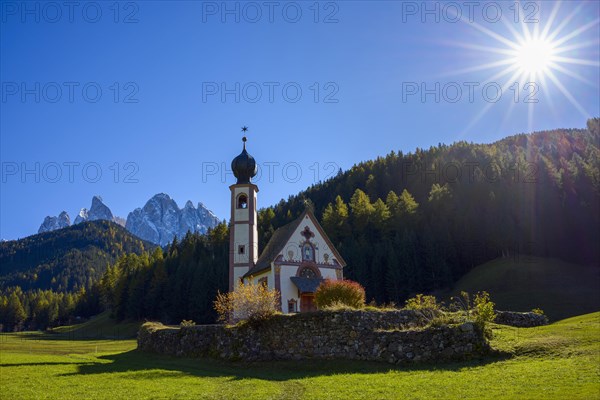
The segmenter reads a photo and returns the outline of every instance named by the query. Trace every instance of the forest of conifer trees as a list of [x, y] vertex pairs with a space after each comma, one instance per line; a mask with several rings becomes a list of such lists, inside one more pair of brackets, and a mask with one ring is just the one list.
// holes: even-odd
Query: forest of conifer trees
[[[600, 257], [598, 226], [600, 222], [600, 146], [599, 119], [588, 120], [587, 129], [567, 129], [512, 136], [492, 144], [472, 144], [460, 142], [405, 154], [393, 152], [384, 157], [361, 163], [329, 180], [315, 185], [279, 204], [259, 210], [259, 247], [263, 249], [275, 230], [295, 218], [307, 207], [312, 208], [335, 245], [348, 263], [343, 275], [365, 286], [368, 301], [399, 304], [412, 295], [447, 288], [476, 266], [496, 258], [529, 255], [552, 257], [579, 264], [598, 265]], [[227, 291], [228, 227], [222, 223], [205, 235], [190, 234], [163, 250], [121, 257], [85, 293], [79, 293], [74, 301], [77, 311], [89, 315], [108, 308], [117, 319], [157, 319], [171, 324], [188, 318], [198, 323], [213, 323], [215, 319], [212, 303], [218, 291]], [[0, 297], [0, 314], [7, 328], [15, 326], [14, 315], [21, 315], [22, 322], [35, 319], [37, 315], [26, 293], [12, 291]], [[19, 297], [22, 311], [14, 304]]]

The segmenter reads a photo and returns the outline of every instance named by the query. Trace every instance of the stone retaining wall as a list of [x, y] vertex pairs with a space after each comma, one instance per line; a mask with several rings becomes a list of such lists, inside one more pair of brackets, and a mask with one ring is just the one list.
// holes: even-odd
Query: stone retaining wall
[[546, 316], [531, 312], [523, 312], [501, 311], [496, 311], [496, 318], [494, 322], [500, 324], [518, 327], [533, 327], [540, 326], [548, 324], [548, 319]]
[[406, 310], [388, 312], [374, 312], [352, 311], [306, 313], [289, 316], [280, 315], [259, 323], [248, 323], [230, 327], [222, 325], [205, 325], [185, 327], [169, 327], [155, 323], [146, 323], [141, 327], [138, 337], [138, 348], [143, 351], [190, 357], [211, 357], [229, 360], [242, 360], [331, 359], [335, 358], [386, 361], [392, 363], [445, 360], [462, 360], [489, 352], [489, 346], [480, 328], [470, 322], [455, 326], [446, 326], [431, 328], [423, 328], [425, 321], [420, 313]]

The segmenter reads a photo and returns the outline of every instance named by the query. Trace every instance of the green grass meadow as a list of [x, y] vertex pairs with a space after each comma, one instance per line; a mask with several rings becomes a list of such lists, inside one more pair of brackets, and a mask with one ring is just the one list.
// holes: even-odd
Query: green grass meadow
[[[459, 363], [400, 366], [371, 362], [327, 361], [230, 363], [213, 360], [176, 358], [137, 352], [135, 339], [111, 340], [79, 337], [70, 332], [83, 327], [61, 329], [58, 333], [24, 333], [0, 335], [0, 378], [2, 399], [344, 399], [600, 399], [600, 311], [536, 328], [517, 328], [493, 325], [494, 338], [491, 343], [498, 353], [482, 359]], [[101, 319], [92, 325], [111, 331], [107, 321]], [[93, 332], [89, 325], [84, 331]]]

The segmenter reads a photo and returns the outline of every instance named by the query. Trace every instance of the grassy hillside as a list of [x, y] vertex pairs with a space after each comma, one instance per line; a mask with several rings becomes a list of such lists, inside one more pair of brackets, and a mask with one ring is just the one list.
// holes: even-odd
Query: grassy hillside
[[118, 257], [124, 254], [134, 253], [138, 254], [154, 249], [156, 245], [144, 241], [131, 234], [123, 227], [112, 222], [99, 220], [77, 224], [66, 228], [34, 235], [19, 240], [0, 242], [0, 289], [12, 286], [19, 286], [25, 291], [29, 289], [51, 289], [55, 291], [75, 291], [82, 287], [89, 287], [93, 281], [98, 279], [106, 269], [108, 264], [114, 263]]
[[528, 311], [534, 308], [541, 308], [548, 316], [553, 321], [573, 316], [600, 310], [600, 269], [595, 267], [587, 267], [563, 262], [559, 260], [534, 257], [522, 257], [518, 260], [506, 258], [498, 259], [481, 265], [475, 268], [458, 281], [453, 290], [453, 295], [459, 294], [462, 290], [471, 293], [484, 290], [489, 292], [498, 309], [503, 310]]
[[76, 399], [84, 397], [98, 399], [128, 398], [229, 399], [395, 399], [400, 398], [423, 399], [541, 398], [548, 399], [595, 399], [600, 391], [598, 368], [600, 312], [566, 320], [544, 327], [524, 329], [495, 325], [492, 345], [503, 354], [469, 362], [399, 367], [383, 363], [325, 361], [315, 362], [227, 363], [211, 360], [183, 359], [142, 353], [135, 350], [136, 345], [134, 340], [91, 340], [87, 341], [47, 340], [28, 333], [0, 335], [0, 368], [3, 397], [14, 399]]
[[51, 336], [57, 338], [78, 340], [79, 339], [128, 339], [135, 338], [142, 322], [122, 322], [118, 323], [114, 320], [110, 318], [108, 310], [91, 319], [83, 323], [69, 326], [62, 326], [54, 328], [50, 331]]

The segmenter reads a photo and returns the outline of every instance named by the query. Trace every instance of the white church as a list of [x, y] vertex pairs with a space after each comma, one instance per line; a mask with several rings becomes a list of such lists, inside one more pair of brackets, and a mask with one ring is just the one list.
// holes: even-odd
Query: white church
[[250, 181], [257, 173], [256, 160], [246, 151], [246, 137], [243, 137], [243, 152], [233, 159], [231, 166], [237, 180], [236, 184], [230, 186], [231, 195], [230, 247], [229, 270], [229, 291], [234, 291], [240, 281], [266, 284], [271, 289], [276, 289], [280, 294], [280, 311], [284, 313], [315, 311], [314, 293], [321, 282], [326, 279], [343, 280], [343, 268], [347, 265], [329, 239], [314, 215], [310, 210], [304, 211], [299, 218], [276, 230], [266, 247], [260, 252], [258, 245], [257, 216], [257, 199], [258, 187]]

